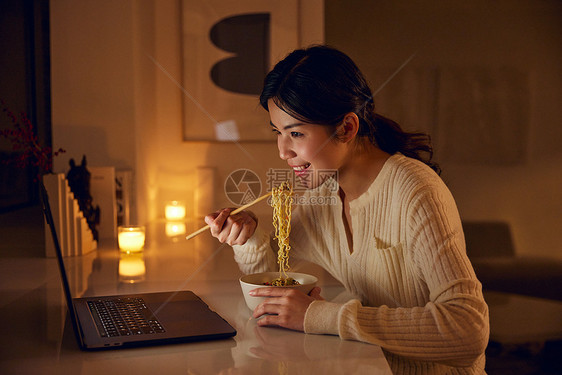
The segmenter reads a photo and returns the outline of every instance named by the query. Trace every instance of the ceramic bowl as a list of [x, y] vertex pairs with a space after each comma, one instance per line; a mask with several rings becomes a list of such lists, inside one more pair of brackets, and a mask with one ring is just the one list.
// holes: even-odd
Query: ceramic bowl
[[[247, 275], [243, 276], [239, 279], [241, 287], [247, 306], [253, 311], [266, 297], [258, 297], [249, 295], [249, 291], [259, 288], [271, 288], [276, 286], [263, 285], [264, 283], [269, 282], [279, 277], [279, 271], [273, 272], [266, 272]], [[300, 283], [299, 285], [285, 286], [278, 288], [294, 288], [299, 290], [306, 294], [310, 292], [316, 284], [318, 280], [316, 277], [308, 274], [291, 272], [287, 272], [287, 276], [292, 278]]]

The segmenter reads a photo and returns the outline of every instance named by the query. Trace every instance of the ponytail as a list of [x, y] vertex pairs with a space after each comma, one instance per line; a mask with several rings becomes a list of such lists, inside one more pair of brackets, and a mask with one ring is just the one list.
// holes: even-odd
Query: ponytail
[[438, 174], [442, 173], [439, 165], [432, 160], [433, 154], [433, 148], [431, 144], [431, 140], [429, 135], [421, 132], [406, 132], [402, 130], [399, 124], [381, 115], [374, 113], [373, 130], [372, 134], [367, 135], [370, 141], [382, 150], [390, 154], [400, 153], [408, 157], [422, 161], [435, 171]]

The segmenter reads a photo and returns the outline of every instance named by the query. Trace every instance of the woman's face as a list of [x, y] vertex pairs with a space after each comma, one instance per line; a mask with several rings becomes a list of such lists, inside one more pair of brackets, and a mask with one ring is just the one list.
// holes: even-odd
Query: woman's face
[[334, 175], [341, 166], [345, 157], [347, 149], [344, 144], [338, 141], [331, 135], [333, 128], [328, 126], [305, 123], [293, 117], [282, 110], [270, 99], [268, 103], [269, 112], [272, 129], [277, 135], [277, 142], [280, 158], [286, 161], [304, 186], [308, 188], [314, 188], [318, 186], [329, 176]]

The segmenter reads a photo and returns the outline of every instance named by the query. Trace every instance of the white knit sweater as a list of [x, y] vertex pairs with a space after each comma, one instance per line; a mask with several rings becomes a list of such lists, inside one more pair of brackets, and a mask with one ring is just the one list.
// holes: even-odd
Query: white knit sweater
[[[342, 204], [336, 190], [327, 183], [305, 193], [303, 198], [310, 202], [320, 196], [330, 196], [336, 204], [299, 205], [293, 212], [290, 259], [303, 259], [320, 265], [343, 284], [349, 292], [359, 297], [342, 304], [325, 301], [314, 301], [306, 312], [304, 327], [307, 333], [339, 335], [343, 339], [350, 339], [381, 345], [394, 374], [483, 374], [485, 361], [484, 353], [489, 333], [488, 309], [483, 297], [480, 284], [467, 257], [461, 223], [454, 199], [441, 179], [428, 167], [419, 161], [397, 154], [390, 157], [368, 190], [357, 199], [350, 202], [353, 251], [350, 251], [342, 218]], [[234, 246], [235, 258], [244, 274], [276, 269], [275, 256], [270, 245], [269, 235], [258, 229], [255, 234], [244, 246]]]

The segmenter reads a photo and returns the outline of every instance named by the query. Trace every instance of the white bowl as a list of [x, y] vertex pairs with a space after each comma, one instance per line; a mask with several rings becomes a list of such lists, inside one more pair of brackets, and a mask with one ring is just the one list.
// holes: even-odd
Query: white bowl
[[297, 289], [306, 294], [310, 292], [319, 280], [314, 276], [302, 273], [287, 272], [287, 275], [300, 283], [297, 285], [275, 287], [277, 286], [264, 285], [264, 283], [269, 282], [279, 277], [279, 271], [274, 272], [266, 272], [247, 275], [243, 276], [239, 279], [241, 287], [247, 306], [253, 311], [266, 297], [258, 297], [249, 295], [249, 291], [259, 288], [270, 288], [274, 287], [279, 288], [292, 288]]

